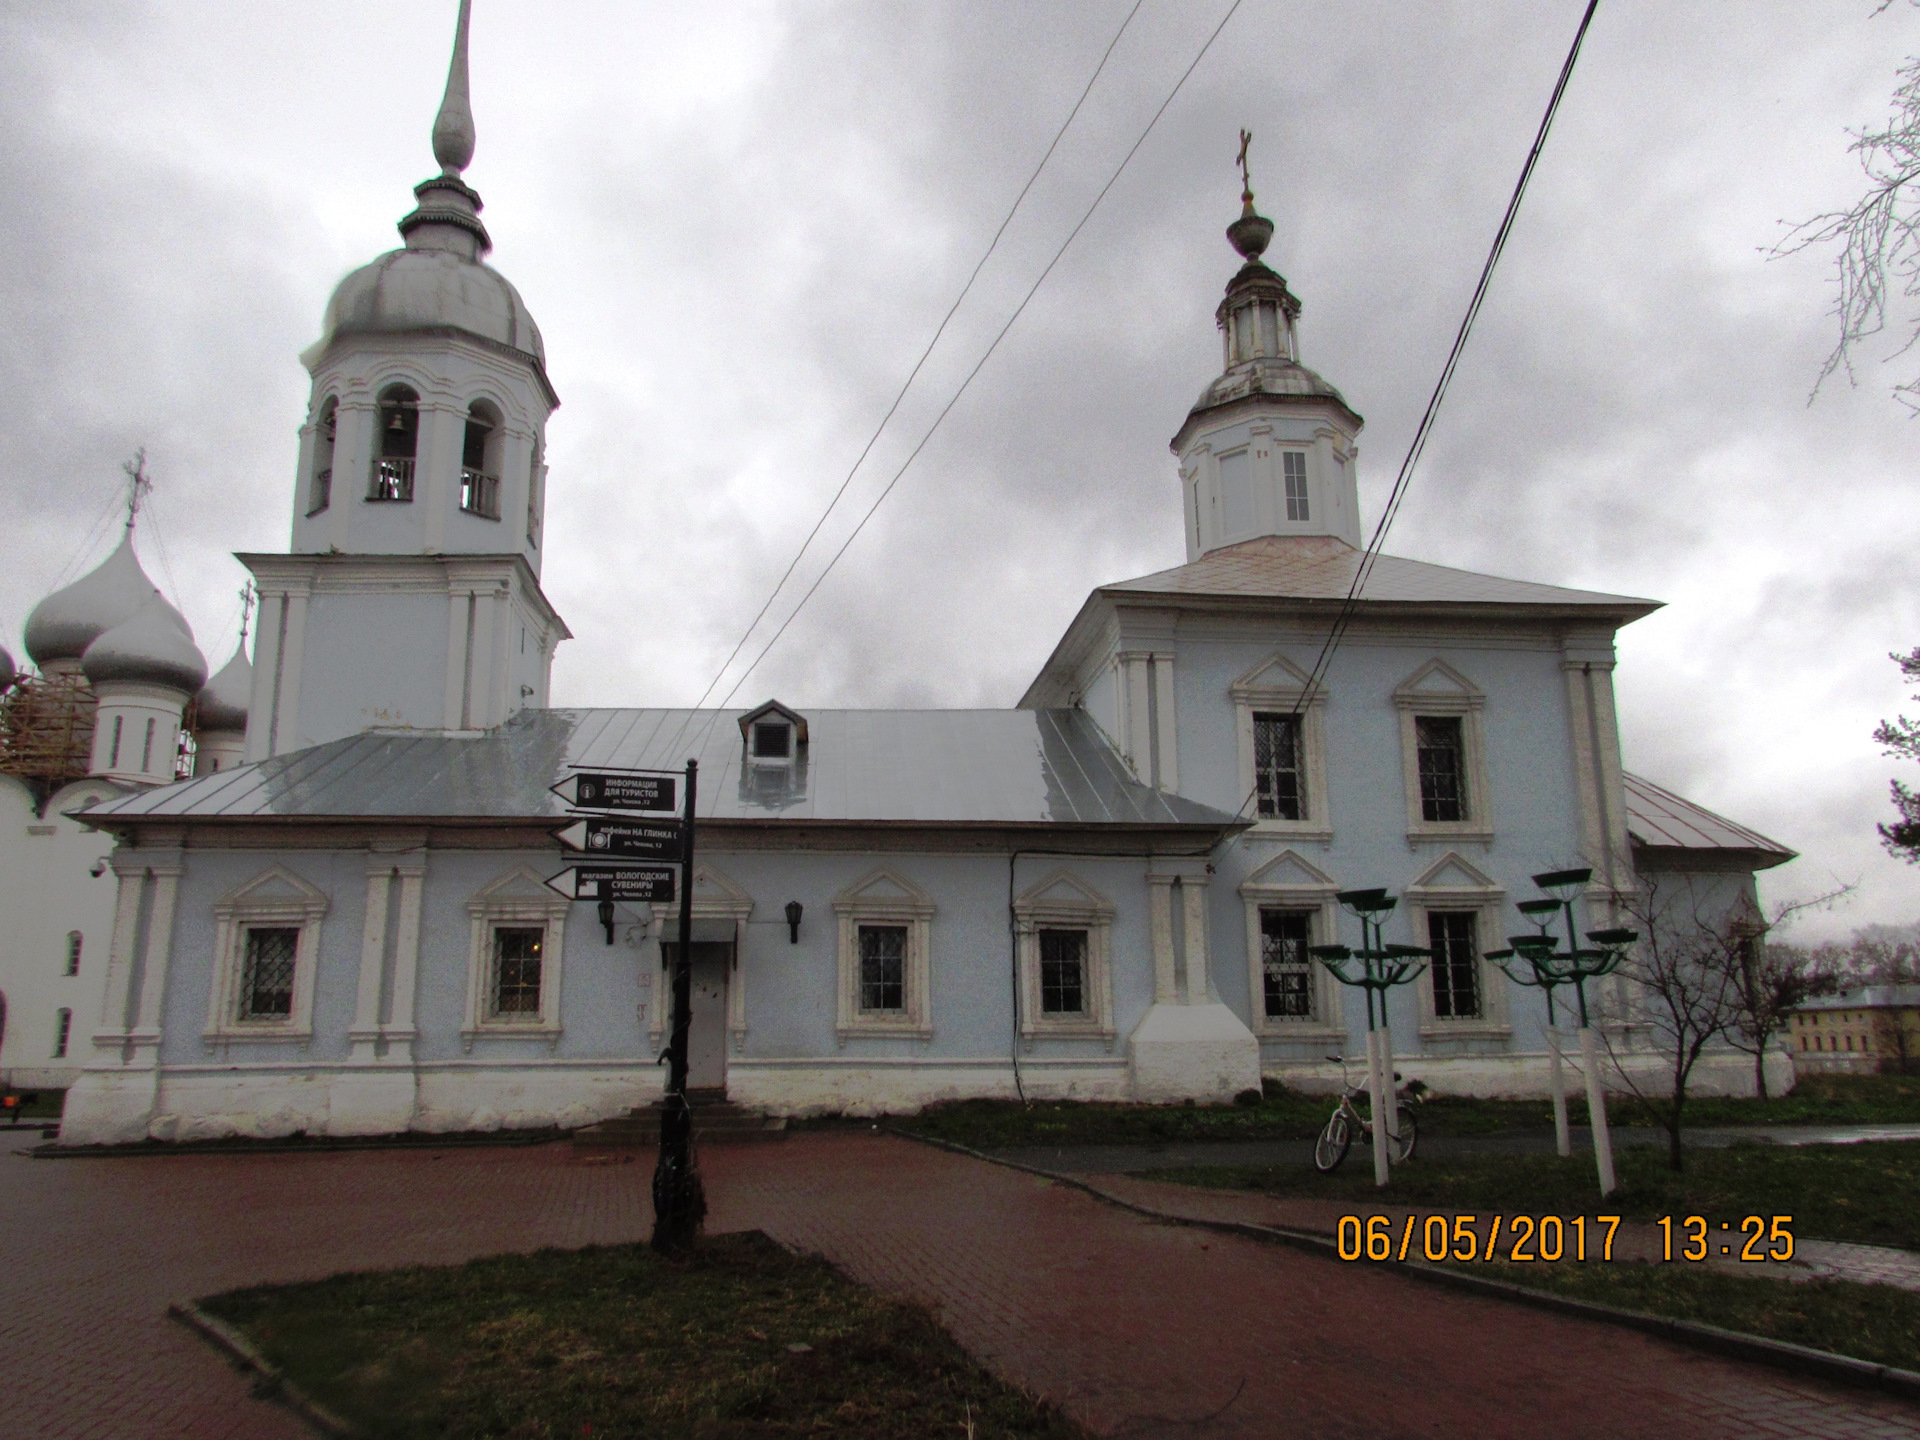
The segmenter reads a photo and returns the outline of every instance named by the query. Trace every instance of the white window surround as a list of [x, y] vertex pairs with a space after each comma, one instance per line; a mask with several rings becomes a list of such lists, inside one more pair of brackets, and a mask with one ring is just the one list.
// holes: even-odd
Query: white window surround
[[[1240, 796], [1252, 797], [1255, 787], [1255, 713], [1292, 713], [1311, 677], [1283, 655], [1274, 654], [1232, 683], [1229, 690], [1235, 706]], [[1300, 738], [1301, 763], [1305, 771], [1305, 819], [1290, 820], [1253, 815], [1251, 835], [1304, 840], [1331, 840], [1333, 833], [1327, 782], [1325, 715], [1329, 694], [1322, 684], [1302, 710]]]
[[[1449, 851], [1404, 889], [1402, 904], [1410, 934], [1407, 942], [1425, 949], [1431, 942], [1427, 915], [1433, 911], [1470, 911], [1476, 915], [1476, 936], [1483, 957], [1487, 950], [1504, 948], [1507, 925], [1504, 889], [1458, 853]], [[1423, 1039], [1506, 1039], [1512, 1032], [1508, 999], [1510, 981], [1495, 963], [1481, 958], [1479, 974], [1482, 1002], [1482, 1016], [1470, 1019], [1439, 1018], [1435, 1013], [1431, 966], [1425, 967], [1416, 983], [1420, 1008], [1420, 1032]]]
[[[930, 1010], [930, 929], [935, 907], [930, 896], [890, 866], [880, 866], [846, 888], [832, 901], [838, 924], [837, 1038], [843, 1046], [848, 1038], [868, 1036], [931, 1038], [933, 1031]], [[907, 931], [904, 1008], [901, 1013], [863, 1013], [859, 1004], [860, 969], [858, 931], [862, 924], [903, 925]]]
[[[1456, 669], [1437, 658], [1427, 662], [1393, 690], [1393, 701], [1399, 713], [1408, 842], [1455, 840], [1492, 841], [1495, 831], [1485, 760], [1482, 717], [1486, 699], [1484, 693]], [[1468, 818], [1461, 821], [1427, 821], [1422, 809], [1415, 719], [1422, 717], [1460, 717]]]
[[[1111, 967], [1111, 936], [1114, 907], [1103, 895], [1065, 869], [1060, 868], [1026, 889], [1013, 902], [1021, 994], [1021, 1035], [1029, 1051], [1037, 1039], [1101, 1040], [1111, 1050], [1116, 1036], [1112, 1018]], [[1083, 991], [1085, 1008], [1082, 1014], [1043, 1014], [1039, 932], [1043, 929], [1085, 930], [1087, 937]]]
[[[531, 867], [521, 864], [487, 884], [468, 903], [471, 927], [465, 1023], [461, 1033], [467, 1051], [481, 1037], [536, 1038], [557, 1042], [562, 1030], [560, 1015], [565, 927], [572, 902], [554, 893]], [[492, 1015], [490, 1001], [494, 952], [494, 929], [499, 926], [542, 928], [540, 1002], [537, 1014]]]
[[1305, 1018], [1270, 1017], [1266, 1014], [1260, 913], [1263, 908], [1313, 911], [1311, 944], [1338, 944], [1340, 912], [1334, 897], [1340, 885], [1294, 850], [1287, 849], [1258, 867], [1238, 887], [1245, 909], [1250, 1002], [1253, 1032], [1261, 1038], [1344, 1043], [1347, 1033], [1342, 1009], [1344, 988], [1324, 966], [1315, 962], [1312, 983], [1314, 1016]]
[[[703, 928], [702, 922], [724, 921], [731, 926], [733, 950], [727, 990], [728, 1028], [731, 1045], [736, 1054], [743, 1048], [747, 1032], [744, 962], [748, 923], [756, 902], [742, 887], [718, 869], [696, 860], [690, 912], [696, 930]], [[678, 901], [651, 906], [651, 927], [653, 932], [651, 1010], [647, 1023], [650, 1041], [657, 1052], [665, 1039], [672, 1000], [672, 979], [661, 945], [678, 943]]]
[[[275, 864], [222, 897], [215, 905], [214, 971], [203, 1038], [208, 1043], [237, 1040], [306, 1041], [311, 1039], [313, 1001], [322, 921], [329, 908], [328, 896], [284, 866]], [[290, 1013], [284, 1018], [241, 1020], [239, 1014], [248, 930], [269, 927], [298, 929]]]

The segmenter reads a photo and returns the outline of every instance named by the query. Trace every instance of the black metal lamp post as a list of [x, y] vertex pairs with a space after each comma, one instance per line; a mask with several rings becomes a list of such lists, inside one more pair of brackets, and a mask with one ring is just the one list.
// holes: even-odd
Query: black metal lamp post
[[[1367, 1004], [1369, 1083], [1376, 1185], [1386, 1186], [1390, 1170], [1388, 1138], [1398, 1125], [1392, 1085], [1392, 1048], [1387, 1006], [1388, 991], [1399, 985], [1410, 983], [1424, 971], [1429, 951], [1416, 947], [1383, 943], [1384, 918], [1398, 903], [1382, 887], [1338, 892], [1335, 900], [1361, 922], [1362, 946], [1357, 951], [1341, 945], [1312, 946], [1310, 951], [1341, 984], [1364, 990]], [[1358, 971], [1348, 970], [1357, 961]]]

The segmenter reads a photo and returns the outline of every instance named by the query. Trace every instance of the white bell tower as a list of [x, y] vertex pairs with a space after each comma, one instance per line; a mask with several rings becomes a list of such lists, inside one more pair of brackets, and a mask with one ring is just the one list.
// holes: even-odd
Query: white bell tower
[[313, 377], [309, 415], [302, 430], [289, 555], [241, 555], [255, 577], [261, 599], [245, 757], [252, 761], [371, 729], [472, 733], [500, 724], [522, 707], [546, 705], [553, 649], [570, 633], [541, 591], [546, 421], [559, 402], [547, 376], [541, 335], [517, 289], [483, 261], [492, 244], [480, 217], [481, 197], [460, 178], [476, 147], [468, 80], [469, 0], [461, 0], [449, 79], [431, 139], [440, 172], [414, 188], [418, 206], [398, 223], [405, 245], [345, 277], [328, 303], [322, 337], [300, 357]]
[[1250, 182], [1243, 185], [1243, 214], [1225, 233], [1246, 262], [1229, 283], [1215, 316], [1223, 337], [1224, 372], [1205, 389], [1170, 445], [1179, 462], [1189, 562], [1221, 548], [1263, 536], [1331, 536], [1361, 546], [1356, 469], [1361, 421], [1334, 387], [1299, 362], [1299, 302], [1281, 276], [1260, 261], [1275, 227], [1254, 211]]

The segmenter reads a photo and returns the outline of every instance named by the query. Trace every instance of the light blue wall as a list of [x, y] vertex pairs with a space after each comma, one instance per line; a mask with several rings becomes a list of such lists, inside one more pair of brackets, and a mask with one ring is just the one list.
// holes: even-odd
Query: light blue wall
[[353, 734], [370, 727], [401, 726], [439, 727], [444, 721], [449, 615], [446, 593], [319, 593], [310, 598], [305, 632], [299, 712], [302, 733], [297, 742], [281, 749], [297, 748]]

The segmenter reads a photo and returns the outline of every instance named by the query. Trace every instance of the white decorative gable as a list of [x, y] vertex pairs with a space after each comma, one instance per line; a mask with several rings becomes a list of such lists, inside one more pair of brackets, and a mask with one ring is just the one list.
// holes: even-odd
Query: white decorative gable
[[216, 910], [230, 914], [238, 909], [310, 911], [315, 914], [324, 914], [329, 907], [327, 894], [284, 866], [275, 864], [229, 892], [216, 903]]
[[1339, 888], [1337, 882], [1295, 850], [1287, 849], [1252, 872], [1242, 884], [1242, 891], [1282, 888], [1335, 890]]
[[1485, 700], [1484, 693], [1471, 681], [1443, 660], [1436, 658], [1427, 662], [1399, 685], [1394, 692], [1395, 701], [1399, 706], [1451, 711], [1481, 708]]
[[1406, 888], [1408, 892], [1469, 892], [1479, 895], [1497, 895], [1505, 893], [1497, 882], [1456, 852], [1449, 851], [1434, 863]]
[[912, 915], [930, 915], [935, 907], [931, 896], [889, 866], [883, 865], [870, 872], [840, 893], [833, 902], [835, 912], [845, 914], [857, 910], [863, 914], [894, 913]]
[[1114, 907], [1104, 896], [1069, 871], [1059, 869], [1028, 888], [1016, 899], [1015, 908], [1021, 915], [1043, 920], [1054, 917], [1112, 916]]
[[[1292, 700], [1305, 691], [1311, 679], [1311, 675], [1282, 654], [1274, 654], [1231, 683], [1230, 692], [1235, 698], [1255, 701], [1283, 699]], [[1324, 686], [1315, 690], [1315, 699], [1324, 699]]]

